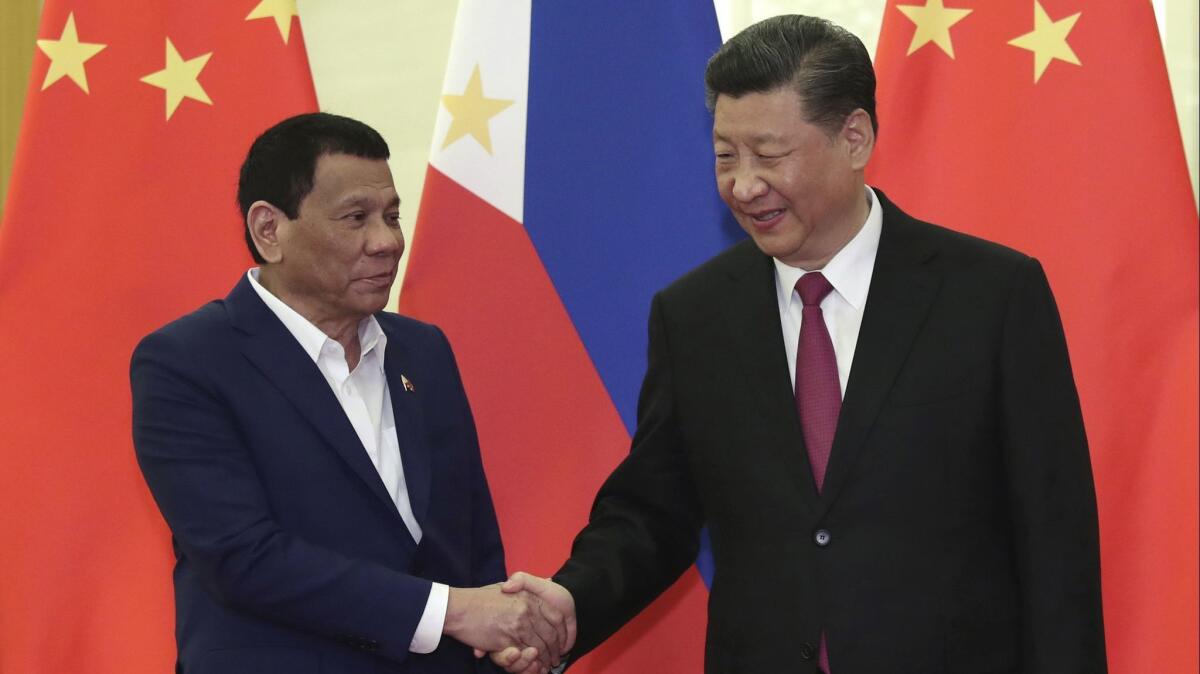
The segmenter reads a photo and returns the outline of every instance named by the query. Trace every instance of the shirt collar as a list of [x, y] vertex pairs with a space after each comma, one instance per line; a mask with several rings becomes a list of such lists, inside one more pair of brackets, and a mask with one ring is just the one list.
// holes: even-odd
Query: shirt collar
[[[294, 337], [314, 363], [318, 362], [321, 352], [327, 342], [337, 343], [304, 317], [260, 284], [258, 278], [261, 269], [256, 267], [248, 270], [247, 277], [251, 286], [271, 311], [276, 315], [286, 328]], [[358, 324], [358, 333], [362, 355], [359, 361], [365, 360], [368, 354], [378, 351], [378, 363], [382, 367], [387, 338], [375, 316], [368, 316]]]
[[[843, 299], [855, 309], [861, 312], [865, 305], [882, 229], [882, 211], [877, 196], [868, 185], [865, 189], [869, 205], [869, 211], [865, 223], [850, 241], [838, 251], [820, 271]], [[781, 302], [784, 307], [790, 302], [796, 282], [808, 271], [785, 264], [777, 259], [773, 259]]]

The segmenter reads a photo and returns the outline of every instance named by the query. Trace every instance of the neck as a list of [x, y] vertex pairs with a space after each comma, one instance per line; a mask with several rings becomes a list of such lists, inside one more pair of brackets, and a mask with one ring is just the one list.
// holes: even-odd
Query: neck
[[261, 286], [319, 329], [327, 336], [340, 344], [343, 348], [349, 368], [353, 370], [359, 361], [361, 348], [358, 336], [358, 327], [363, 317], [340, 315], [334, 316], [322, 311], [319, 306], [300, 295], [289, 292], [284, 284], [280, 282], [271, 269], [265, 265], [260, 268], [258, 280]]

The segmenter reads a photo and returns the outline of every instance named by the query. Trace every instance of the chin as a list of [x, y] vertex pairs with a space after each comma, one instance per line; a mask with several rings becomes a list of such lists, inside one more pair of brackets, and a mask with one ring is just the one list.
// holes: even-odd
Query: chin
[[773, 236], [751, 235], [751, 237], [760, 251], [769, 256], [774, 258], [783, 259], [787, 257], [794, 251], [794, 247], [788, 247], [787, 242], [780, 240], [779, 236]]
[[355, 310], [360, 316], [365, 317], [382, 311], [386, 308], [389, 297], [386, 294], [384, 297], [376, 299], [374, 298], [362, 298], [359, 302], [355, 303]]

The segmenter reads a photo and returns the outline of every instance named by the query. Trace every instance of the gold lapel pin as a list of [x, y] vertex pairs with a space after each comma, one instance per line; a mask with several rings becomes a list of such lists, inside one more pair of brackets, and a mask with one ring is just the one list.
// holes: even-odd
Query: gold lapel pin
[[405, 375], [401, 374], [401, 378], [404, 390], [407, 392], [411, 393], [415, 392], [415, 388], [412, 383]]

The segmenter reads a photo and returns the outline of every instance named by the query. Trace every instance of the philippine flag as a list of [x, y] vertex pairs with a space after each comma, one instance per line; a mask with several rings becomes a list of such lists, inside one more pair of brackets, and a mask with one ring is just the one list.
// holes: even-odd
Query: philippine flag
[[[461, 0], [414, 240], [400, 303], [401, 312], [441, 325], [453, 343], [476, 417], [484, 458], [504, 537], [509, 569], [549, 575], [564, 561], [601, 482], [625, 455], [636, 420], [636, 399], [645, 364], [647, 314], [653, 293], [742, 236], [718, 199], [712, 174], [711, 117], [704, 108], [703, 67], [721, 43], [713, 5], [692, 0], [557, 2]], [[701, 671], [707, 595], [701, 573], [692, 571], [607, 644], [572, 671], [616, 673]]]

